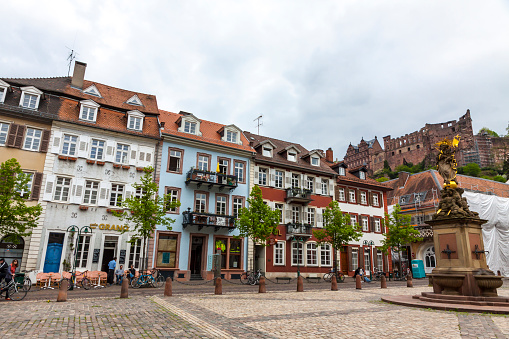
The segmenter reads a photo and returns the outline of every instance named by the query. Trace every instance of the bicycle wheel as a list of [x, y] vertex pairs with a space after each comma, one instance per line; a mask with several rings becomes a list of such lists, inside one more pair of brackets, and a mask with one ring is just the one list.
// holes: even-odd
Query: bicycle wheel
[[324, 281], [329, 282], [331, 282], [332, 277], [332, 273], [325, 273], [323, 276]]
[[85, 277], [81, 280], [81, 282], [80, 283], [82, 288], [86, 289], [84, 290], [89, 290], [91, 287], [91, 283], [89, 279]]
[[343, 283], [345, 280], [345, 275], [341, 274], [338, 274], [337, 278], [337, 282], [339, 282]]
[[71, 280], [66, 278], [62, 278], [59, 282], [58, 285], [60, 289], [60, 285], [65, 281], [67, 281], [67, 290], [71, 290], [70, 289], [72, 283]]
[[163, 276], [162, 275], [158, 275], [158, 277], [156, 279], [156, 287], [158, 288], [162, 287], [165, 283], [165, 280]]
[[27, 277], [25, 277], [24, 280], [23, 285], [23, 289], [27, 291], [27, 292], [30, 291], [32, 284], [31, 279]]
[[248, 282], [248, 277], [249, 277], [247, 272], [245, 272], [240, 275], [240, 282], [243, 284], [247, 284]]
[[248, 278], [248, 283], [251, 285], [255, 285], [257, 282], [257, 280], [254, 275], [250, 275]]
[[25, 291], [22, 284], [18, 284], [14, 283], [9, 288], [9, 296], [12, 300], [19, 301], [23, 300], [27, 293], [26, 289]]
[[143, 277], [139, 277], [135, 282], [133, 286], [131, 287], [135, 288], [139, 288], [144, 284], [144, 280]]

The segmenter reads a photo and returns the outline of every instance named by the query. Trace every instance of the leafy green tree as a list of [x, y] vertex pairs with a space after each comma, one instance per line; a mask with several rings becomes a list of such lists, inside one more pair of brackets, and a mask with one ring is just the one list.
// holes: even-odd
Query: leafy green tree
[[[263, 202], [262, 192], [259, 186], [255, 185], [251, 191], [250, 196], [247, 200], [247, 207], [242, 208], [238, 213], [237, 228], [241, 237], [250, 237], [255, 244], [265, 247], [269, 245], [269, 236], [278, 234], [277, 229], [280, 218], [280, 210], [273, 210]], [[253, 252], [255, 252], [255, 248], [253, 246]]]
[[347, 244], [351, 241], [356, 241], [360, 239], [362, 235], [361, 227], [356, 223], [352, 226], [350, 215], [342, 212], [337, 201], [331, 201], [323, 213], [323, 221], [324, 225], [322, 229], [313, 230], [313, 234], [317, 240], [318, 245], [327, 244], [331, 244], [333, 248], [333, 259], [335, 272], [337, 272], [337, 251]]
[[500, 175], [498, 175], [494, 177], [493, 180], [496, 181], [504, 183], [507, 181], [505, 177], [504, 179], [504, 176]]
[[462, 167], [462, 174], [469, 175], [469, 176], [478, 177], [481, 171], [481, 170], [480, 166], [476, 163], [470, 163]]
[[379, 177], [381, 178], [377, 178], [376, 181], [380, 182], [384, 182], [390, 180], [386, 177]]
[[[148, 252], [148, 239], [152, 237], [157, 225], [160, 225], [171, 231], [171, 225], [176, 221], [168, 217], [166, 213], [168, 209], [176, 208], [180, 206], [180, 201], [171, 199], [169, 195], [158, 196], [158, 185], [154, 182], [152, 174], [154, 170], [151, 166], [144, 169], [144, 174], [140, 179], [141, 183], [137, 183], [133, 185], [137, 190], [141, 190], [141, 195], [136, 196], [134, 195], [122, 201], [123, 211], [114, 211], [113, 214], [121, 220], [127, 222], [130, 226], [129, 231], [135, 233], [129, 242], [133, 243], [139, 239], [144, 239], [145, 249], [142, 258], [142, 269], [146, 267], [148, 258], [146, 255]], [[122, 233], [128, 232], [123, 230]]]
[[479, 132], [479, 133], [483, 133], [484, 132], [493, 137], [499, 137], [499, 136], [496, 132], [492, 130], [487, 128], [488, 127], [483, 127]]
[[386, 232], [382, 241], [382, 251], [387, 253], [391, 248], [397, 250], [399, 254], [399, 266], [401, 270], [401, 247], [409, 243], [423, 240], [419, 236], [419, 231], [415, 229], [411, 224], [411, 219], [410, 215], [401, 214], [401, 208], [399, 204], [396, 204], [393, 211], [389, 214], [385, 214], [384, 227], [386, 227]]
[[29, 195], [29, 190], [27, 185], [30, 180], [30, 176], [23, 173], [20, 165], [16, 159], [12, 158], [0, 164], [0, 234], [5, 235], [7, 240], [15, 242], [18, 237], [29, 236], [33, 228], [37, 227], [37, 222], [42, 211], [42, 207], [38, 204], [34, 206], [27, 206], [26, 201]]

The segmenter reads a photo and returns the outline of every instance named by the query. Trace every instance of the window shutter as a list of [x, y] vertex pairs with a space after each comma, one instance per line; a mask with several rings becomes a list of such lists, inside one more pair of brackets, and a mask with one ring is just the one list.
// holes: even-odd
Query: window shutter
[[85, 179], [81, 178], [74, 178], [73, 180], [72, 193], [70, 199], [70, 203], [78, 204], [82, 204], [83, 190], [85, 183]]
[[144, 162], [145, 160], [145, 152], [140, 151], [139, 154], [139, 160], [140, 162]]
[[316, 209], [316, 227], [322, 228], [324, 226], [323, 223], [323, 210], [321, 209]]
[[41, 143], [40, 152], [44, 152], [45, 153], [48, 151], [50, 138], [51, 135], [51, 131], [47, 129], [44, 129], [42, 134], [42, 138]]
[[126, 184], [124, 188], [125, 190], [125, 199], [129, 199], [134, 194], [135, 190], [135, 188], [130, 184]]
[[299, 183], [300, 188], [307, 188], [306, 182], [305, 180], [305, 176], [304, 174], [300, 174]]
[[39, 200], [40, 193], [41, 189], [43, 174], [44, 173], [37, 172], [35, 173], [34, 174], [32, 187], [32, 191], [30, 199], [35, 201]]
[[371, 215], [369, 218], [369, 222], [368, 222], [370, 230], [370, 232], [374, 232], [376, 231], [375, 228], [374, 219]]
[[320, 195], [322, 194], [321, 179], [320, 177], [316, 177], [314, 181], [315, 181], [315, 190], [316, 194]]
[[82, 134], [79, 138], [79, 144], [78, 153], [78, 157], [83, 158], [88, 158], [88, 147], [90, 139], [89, 136], [83, 135]]
[[254, 166], [254, 182], [255, 184], [259, 184], [259, 166]]
[[23, 142], [25, 134], [26, 126], [18, 125], [17, 131], [16, 134], [15, 142], [13, 147], [17, 148], [21, 148], [23, 146]]
[[357, 189], [353, 190], [355, 191], [356, 203], [359, 204], [360, 202], [360, 191]]
[[147, 166], [153, 165], [151, 164], [152, 160], [152, 154], [151, 152], [147, 152], [145, 156], [145, 160], [147, 164]]
[[285, 223], [291, 223], [292, 221], [292, 209], [288, 206], [286, 209]]
[[99, 194], [98, 205], [101, 206], [109, 206], [109, 196], [111, 188], [111, 182], [101, 182], [99, 186]]
[[51, 146], [51, 153], [53, 153], [58, 154], [60, 151], [60, 142], [62, 138], [62, 133], [59, 131], [53, 131], [53, 142]]
[[351, 246], [347, 246], [348, 262], [348, 271], [355, 271], [356, 268], [353, 268], [352, 248]]
[[375, 247], [373, 247], [372, 250], [372, 260], [371, 260], [373, 267], [373, 269], [378, 266], [377, 248]]
[[6, 145], [10, 147], [14, 147], [17, 133], [18, 127], [21, 125], [15, 124], [11, 124], [10, 126], [8, 135]]
[[274, 168], [270, 168], [269, 171], [269, 186], [274, 187], [275, 185], [275, 170]]
[[138, 145], [134, 144], [135, 145], [131, 145], [131, 152], [129, 160], [129, 165], [134, 166], [136, 166], [137, 153], [138, 149]]
[[373, 194], [374, 193], [370, 192], [368, 194], [368, 200], [369, 206], [373, 206]]
[[106, 148], [105, 161], [112, 162], [113, 162], [115, 157], [114, 152], [115, 146], [115, 142], [111, 140], [107, 140], [106, 143]]
[[56, 179], [56, 176], [51, 174], [50, 174], [46, 176], [46, 183], [45, 190], [43, 196], [43, 200], [47, 201], [51, 201], [53, 198], [53, 191], [54, 183]]
[[285, 171], [285, 183], [284, 187], [287, 188], [291, 188], [291, 177], [292, 173], [287, 171], [286, 173]]
[[329, 179], [329, 195], [333, 197], [334, 195], [334, 179]]
[[380, 220], [380, 224], [382, 233], [385, 233], [385, 228], [384, 221], [381, 217], [379, 220]]

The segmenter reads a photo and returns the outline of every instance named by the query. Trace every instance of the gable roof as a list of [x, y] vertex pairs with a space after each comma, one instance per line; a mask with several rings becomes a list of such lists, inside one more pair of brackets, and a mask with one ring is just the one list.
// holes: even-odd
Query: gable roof
[[354, 173], [364, 169], [365, 171], [365, 166], [360, 166], [350, 169], [345, 165], [343, 161], [341, 161], [331, 165], [330, 164], [331, 168], [342, 167], [346, 168], [345, 175], [339, 175], [335, 178], [338, 184], [354, 184], [358, 186], [367, 186], [367, 187], [379, 189], [383, 191], [389, 191], [393, 189], [384, 183], [381, 183], [371, 178], [366, 175], [366, 179], [361, 179], [352, 173]]

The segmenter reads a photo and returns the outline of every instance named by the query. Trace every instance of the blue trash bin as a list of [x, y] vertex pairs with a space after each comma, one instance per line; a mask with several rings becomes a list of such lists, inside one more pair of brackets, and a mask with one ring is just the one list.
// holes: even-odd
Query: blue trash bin
[[425, 273], [423, 260], [420, 260], [416, 259], [411, 261], [412, 270], [412, 274], [413, 278], [425, 278]]

